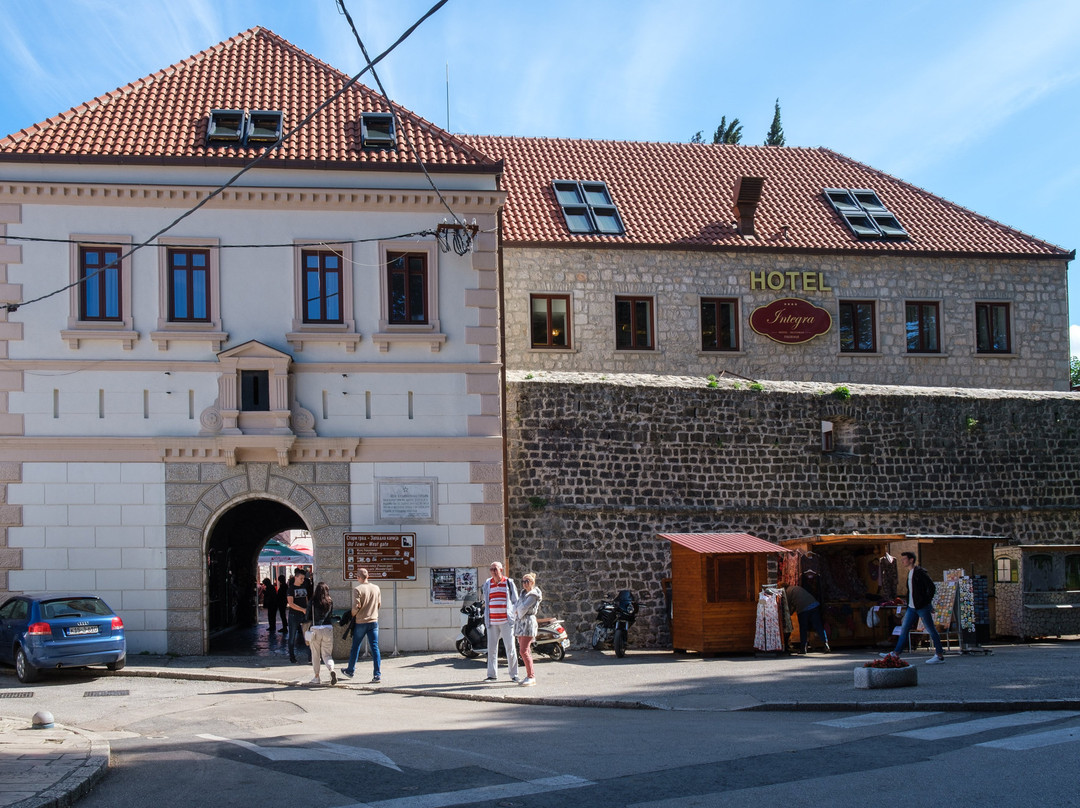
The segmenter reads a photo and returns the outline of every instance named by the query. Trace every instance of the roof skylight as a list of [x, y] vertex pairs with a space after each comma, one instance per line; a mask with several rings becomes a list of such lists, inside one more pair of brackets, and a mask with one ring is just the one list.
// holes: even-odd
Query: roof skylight
[[857, 237], [867, 239], [907, 239], [908, 235], [896, 216], [891, 213], [872, 189], [848, 189], [826, 188], [824, 194], [831, 205]]
[[396, 144], [396, 138], [393, 115], [389, 113], [367, 112], [361, 114], [361, 147], [366, 148], [394, 148]]
[[571, 233], [584, 234], [623, 235], [625, 230], [616, 206], [605, 183], [594, 181], [554, 180], [553, 184], [556, 200], [560, 206], [567, 228]]

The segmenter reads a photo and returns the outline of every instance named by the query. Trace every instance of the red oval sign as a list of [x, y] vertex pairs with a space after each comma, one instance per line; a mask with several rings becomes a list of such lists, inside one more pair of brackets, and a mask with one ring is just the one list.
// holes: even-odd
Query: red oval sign
[[749, 320], [751, 326], [754, 331], [775, 341], [786, 344], [794, 344], [806, 342], [829, 331], [831, 327], [831, 314], [826, 310], [818, 307], [805, 300], [789, 298], [774, 301], [753, 311]]

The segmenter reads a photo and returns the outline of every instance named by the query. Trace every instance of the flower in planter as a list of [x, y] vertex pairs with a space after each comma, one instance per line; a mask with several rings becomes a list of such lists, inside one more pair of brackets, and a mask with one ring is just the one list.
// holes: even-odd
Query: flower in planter
[[863, 667], [869, 668], [886, 669], [896, 669], [909, 667], [908, 663], [900, 658], [895, 653], [891, 653], [884, 657], [870, 661], [865, 663]]

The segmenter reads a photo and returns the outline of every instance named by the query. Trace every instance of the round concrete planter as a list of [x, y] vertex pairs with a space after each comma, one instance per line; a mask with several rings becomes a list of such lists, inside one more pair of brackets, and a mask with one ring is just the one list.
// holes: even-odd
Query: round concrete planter
[[904, 687], [917, 685], [917, 667], [909, 666], [902, 668], [877, 668], [859, 667], [854, 669], [854, 685], [856, 689], [870, 689]]

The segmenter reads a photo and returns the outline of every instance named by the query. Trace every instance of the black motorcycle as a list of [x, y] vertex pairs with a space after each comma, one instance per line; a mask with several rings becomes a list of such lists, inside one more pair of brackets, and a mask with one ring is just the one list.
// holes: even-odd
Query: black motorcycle
[[625, 654], [627, 643], [628, 631], [635, 621], [640, 605], [629, 590], [620, 590], [614, 600], [602, 600], [597, 611], [597, 619], [593, 630], [592, 643], [593, 649], [598, 649], [602, 644], [611, 643], [617, 657], [622, 658]]
[[476, 658], [482, 654], [486, 654], [487, 648], [486, 628], [484, 622], [484, 604], [477, 592], [470, 592], [463, 601], [460, 611], [467, 619], [461, 630], [461, 636], [455, 643], [456, 649], [466, 658]]

